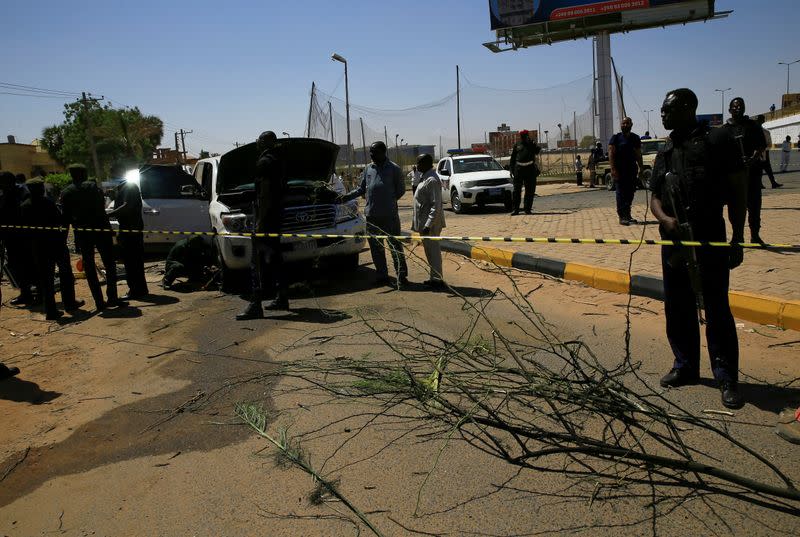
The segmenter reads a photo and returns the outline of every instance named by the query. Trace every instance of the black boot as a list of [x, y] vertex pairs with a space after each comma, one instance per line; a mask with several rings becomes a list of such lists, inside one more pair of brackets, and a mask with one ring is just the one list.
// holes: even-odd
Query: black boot
[[242, 320], [259, 319], [263, 318], [263, 312], [260, 301], [253, 301], [248, 304], [246, 309], [242, 312], [236, 315], [236, 320]]
[[722, 403], [726, 408], [737, 409], [742, 407], [744, 403], [738, 391], [738, 383], [735, 381], [723, 381], [720, 383], [721, 397]]
[[265, 310], [276, 311], [287, 311], [290, 309], [288, 300], [284, 294], [278, 293], [275, 299], [266, 304], [264, 307]]

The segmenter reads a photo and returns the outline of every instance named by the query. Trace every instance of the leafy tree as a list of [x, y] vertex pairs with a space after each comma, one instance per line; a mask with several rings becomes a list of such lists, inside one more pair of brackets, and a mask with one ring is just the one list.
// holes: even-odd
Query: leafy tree
[[93, 170], [92, 158], [86, 134], [87, 124], [87, 115], [91, 117], [94, 139], [100, 167], [100, 177], [107, 176], [112, 166], [119, 164], [130, 166], [146, 162], [161, 142], [163, 135], [163, 123], [157, 116], [144, 116], [138, 108], [115, 109], [108, 105], [103, 106], [98, 102], [90, 102], [85, 110], [80, 102], [64, 104], [64, 122], [45, 128], [42, 134], [42, 145], [54, 159], [64, 165], [76, 162], [86, 165], [89, 170]]
[[210, 157], [210, 153], [209, 152], [205, 150], [201, 150], [199, 154], [199, 159], [209, 158]]
[[579, 147], [584, 148], [588, 148], [593, 147], [595, 143], [593, 137], [589, 135], [583, 136], [579, 143]]

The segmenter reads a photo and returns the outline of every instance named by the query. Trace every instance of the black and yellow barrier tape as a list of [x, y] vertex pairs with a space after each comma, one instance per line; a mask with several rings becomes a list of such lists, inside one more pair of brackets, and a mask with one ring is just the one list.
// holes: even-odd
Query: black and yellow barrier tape
[[[138, 233], [151, 234], [193, 236], [220, 236], [238, 238], [289, 238], [312, 239], [394, 239], [407, 242], [423, 240], [482, 242], [569, 244], [634, 245], [700, 247], [730, 247], [732, 243], [709, 241], [682, 241], [658, 239], [623, 239], [589, 238], [529, 237], [456, 236], [435, 236], [372, 234], [325, 234], [303, 233], [243, 233], [208, 231], [137, 230], [102, 228], [73, 228], [73, 231], [80, 232]], [[788, 251], [800, 251], [800, 245], [793, 244], [740, 242], [735, 245], [743, 248]], [[0, 229], [31, 231], [54, 231], [67, 232], [67, 227], [46, 226], [0, 225]]]

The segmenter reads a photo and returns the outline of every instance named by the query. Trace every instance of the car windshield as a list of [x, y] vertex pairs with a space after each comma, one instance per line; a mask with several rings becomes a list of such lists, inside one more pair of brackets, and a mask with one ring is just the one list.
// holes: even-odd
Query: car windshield
[[642, 141], [642, 154], [652, 154], [656, 153], [661, 150], [665, 147], [666, 141], [664, 140], [655, 140], [649, 141], [645, 140], [647, 141]]
[[489, 156], [485, 158], [454, 158], [454, 173], [466, 173], [503, 170], [502, 166]]
[[195, 178], [182, 169], [176, 166], [145, 166], [140, 169], [140, 177], [139, 181], [141, 193], [143, 199], [180, 199], [184, 197], [181, 193], [181, 188], [185, 185], [197, 185]]

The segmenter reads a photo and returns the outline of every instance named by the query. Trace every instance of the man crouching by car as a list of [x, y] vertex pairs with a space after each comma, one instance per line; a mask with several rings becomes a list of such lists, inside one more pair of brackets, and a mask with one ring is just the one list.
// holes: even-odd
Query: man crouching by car
[[[259, 137], [257, 143], [260, 156], [257, 161], [255, 183], [257, 203], [256, 212], [256, 234], [279, 234], [284, 199], [285, 182], [279, 157], [273, 150], [278, 139], [273, 131], [265, 131]], [[244, 311], [236, 316], [236, 320], [245, 320], [263, 318], [262, 301], [264, 297], [265, 280], [264, 259], [266, 258], [270, 286], [274, 287], [276, 294], [275, 299], [264, 307], [268, 310], [289, 310], [286, 280], [284, 271], [280, 237], [262, 237], [253, 237], [251, 267], [252, 294], [250, 303]]]

